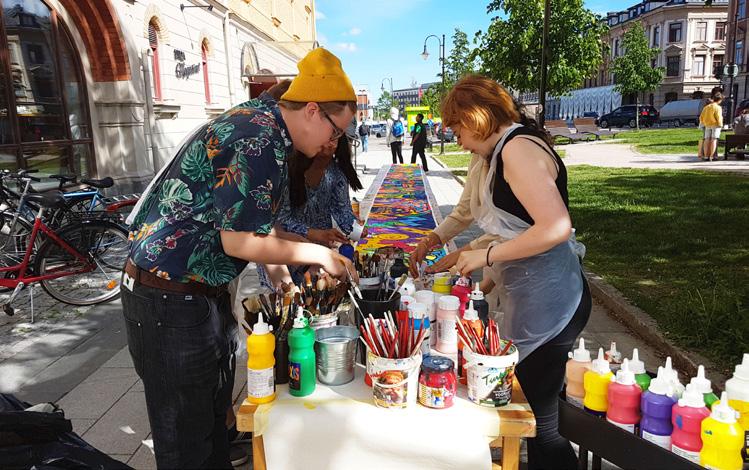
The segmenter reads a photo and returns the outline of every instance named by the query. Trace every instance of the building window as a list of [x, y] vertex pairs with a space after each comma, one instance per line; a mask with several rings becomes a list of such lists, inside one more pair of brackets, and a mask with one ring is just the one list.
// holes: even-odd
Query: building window
[[696, 77], [704, 77], [705, 73], [705, 56], [695, 56], [692, 69], [692, 75]]
[[743, 41], [736, 41], [735, 48], [735, 59], [734, 59], [736, 64], [741, 65], [744, 63], [743, 50]]
[[614, 57], [618, 57], [619, 55], [619, 40], [615, 38], [613, 51], [614, 53]]
[[92, 173], [93, 151], [87, 92], [78, 53], [61, 18], [41, 0], [13, 1], [13, 8], [0, 8], [0, 44], [7, 44], [8, 54], [0, 54], [0, 169], [14, 170], [19, 168], [38, 169], [40, 178], [57, 173], [74, 173], [86, 176]]
[[669, 42], [673, 43], [682, 41], [682, 24], [679, 22], [675, 23], [671, 23], [669, 26]]
[[738, 0], [737, 3], [737, 8], [739, 20], [745, 18], [746, 8], [746, 0]]
[[152, 53], [151, 55], [152, 85], [153, 99], [156, 101], [162, 101], [161, 75], [160, 70], [159, 47], [158, 28], [154, 20], [150, 20], [148, 27], [148, 34], [149, 46]]
[[206, 104], [211, 104], [210, 85], [209, 80], [208, 57], [208, 45], [206, 40], [204, 40], [201, 45], [201, 54], [203, 73], [204, 86], [205, 100]]
[[715, 41], [725, 41], [726, 24], [725, 22], [716, 22], [715, 33]]
[[723, 74], [722, 73], [722, 71], [724, 63], [724, 56], [722, 55], [714, 55], [713, 58], [713, 62], [712, 67], [713, 75], [717, 75], [719, 73]]
[[660, 47], [660, 26], [656, 25], [653, 30], [653, 40], [652, 47]]
[[696, 25], [696, 32], [695, 41], [700, 41], [704, 42], [707, 41], [707, 23], [705, 22], [698, 22]]
[[665, 94], [665, 103], [669, 103], [669, 102], [678, 100], [678, 94], [675, 92], [669, 92]]
[[667, 56], [667, 64], [666, 77], [679, 77], [680, 56]]

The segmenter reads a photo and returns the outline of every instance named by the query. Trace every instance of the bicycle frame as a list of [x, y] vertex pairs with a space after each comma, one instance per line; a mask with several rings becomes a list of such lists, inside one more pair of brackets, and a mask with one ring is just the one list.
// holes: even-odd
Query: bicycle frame
[[[10, 288], [14, 288], [21, 283], [26, 285], [44, 280], [52, 279], [89, 272], [95, 269], [95, 265], [88, 260], [84, 255], [70, 245], [42, 222], [44, 208], [40, 208], [35, 220], [31, 234], [29, 238], [23, 260], [18, 264], [7, 267], [0, 267], [0, 274], [5, 273], [17, 273], [15, 278], [0, 277], [0, 287]], [[37, 236], [40, 231], [43, 233], [66, 251], [84, 264], [82, 269], [66, 271], [65, 269], [44, 275], [27, 276], [27, 270], [30, 262], [34, 244]]]

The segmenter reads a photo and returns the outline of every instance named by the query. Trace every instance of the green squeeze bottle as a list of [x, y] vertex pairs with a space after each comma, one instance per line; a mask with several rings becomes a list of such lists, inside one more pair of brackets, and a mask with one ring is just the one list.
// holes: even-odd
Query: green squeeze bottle
[[300, 305], [292, 328], [288, 335], [289, 357], [289, 392], [292, 396], [301, 397], [309, 395], [314, 392], [316, 383], [316, 361], [314, 348], [315, 336], [313, 329], [309, 326], [308, 321], [304, 316], [302, 307]]

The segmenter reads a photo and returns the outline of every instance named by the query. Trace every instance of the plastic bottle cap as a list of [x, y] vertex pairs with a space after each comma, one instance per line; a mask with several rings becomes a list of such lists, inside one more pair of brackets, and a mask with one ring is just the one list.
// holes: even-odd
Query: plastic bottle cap
[[579, 341], [579, 345], [577, 349], [573, 350], [571, 358], [573, 361], [580, 362], [590, 362], [591, 360], [590, 352], [585, 348], [584, 338], [581, 337]]
[[626, 385], [635, 385], [636, 383], [635, 376], [634, 372], [630, 370], [629, 365], [629, 361], [625, 358], [619, 371], [617, 371], [615, 380], [617, 384]]
[[469, 306], [464, 312], [463, 319], [467, 320], [468, 321], [478, 320], [479, 319], [478, 315], [478, 311], [474, 309], [473, 304], [473, 300], [469, 300]]
[[610, 373], [610, 366], [608, 361], [604, 357], [604, 353], [602, 348], [599, 348], [598, 358], [592, 361], [592, 370], [596, 373], [603, 375]]
[[416, 302], [409, 304], [409, 309], [414, 319], [422, 319], [426, 317], [428, 311], [427, 306], [421, 303]]
[[687, 385], [687, 386], [685, 391], [681, 397], [678, 402], [679, 406], [691, 407], [696, 408], [700, 408], [705, 407], [705, 403], [703, 394], [699, 390], [697, 385], [691, 383]]
[[308, 326], [307, 322], [304, 316], [303, 307], [299, 306], [297, 310], [297, 314], [294, 320], [293, 327], [294, 328], [304, 328]]
[[703, 365], [698, 365], [698, 371], [697, 376], [693, 377], [690, 381], [687, 387], [692, 386], [698, 391], [703, 394], [712, 393], [711, 381], [705, 377], [705, 370]]
[[605, 353], [607, 357], [607, 359], [611, 362], [617, 362], [621, 361], [621, 354], [616, 348], [616, 343], [611, 341], [611, 345], [609, 350]]
[[439, 299], [439, 303], [438, 305], [440, 309], [445, 310], [458, 310], [460, 307], [460, 301], [458, 297], [450, 295], [444, 295]]
[[666, 360], [665, 367], [665, 371], [668, 377], [671, 379], [674, 384], [675, 388], [679, 388], [683, 391], [684, 387], [679, 380], [678, 376], [678, 372], [672, 368], [672, 360], [670, 356]]
[[252, 334], [257, 335], [261, 335], [268, 334], [271, 330], [271, 326], [264, 321], [264, 317], [261, 311], [258, 316], [258, 320], [253, 327]]
[[480, 290], [479, 285], [480, 284], [476, 282], [474, 290], [471, 293], [471, 299], [474, 300], [484, 300], [484, 293]]
[[742, 363], [735, 366], [734, 377], [744, 380], [749, 380], [749, 353], [744, 353], [743, 356]]
[[629, 361], [630, 369], [636, 374], [642, 374], [646, 373], [644, 362], [639, 359], [638, 348], [633, 349], [632, 357]]
[[[727, 392], [723, 391], [721, 395], [720, 403], [713, 405], [711, 413], [711, 417], [717, 421], [728, 424], [734, 424], [737, 420], [737, 412], [729, 406]], [[747, 354], [744, 354], [744, 360], [746, 361]]]
[[674, 393], [674, 389], [673, 385], [670, 380], [665, 375], [663, 367], [659, 367], [657, 377], [652, 380], [648, 389], [648, 391], [654, 394], [668, 396], [672, 396]]

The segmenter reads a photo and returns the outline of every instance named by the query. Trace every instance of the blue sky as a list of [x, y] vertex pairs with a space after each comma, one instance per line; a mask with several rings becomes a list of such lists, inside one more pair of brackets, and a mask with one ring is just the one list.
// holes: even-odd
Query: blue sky
[[[450, 39], [456, 26], [467, 33], [471, 42], [477, 30], [485, 30], [491, 18], [486, 13], [487, 0], [376, 0], [371, 2], [334, 0], [316, 0], [318, 41], [338, 55], [342, 61], [344, 69], [355, 84], [367, 85], [372, 93], [373, 104], [379, 96], [383, 79], [392, 77], [393, 89], [408, 88], [413, 80], [418, 83], [436, 81], [440, 66], [438, 41], [431, 37], [427, 43], [427, 49], [430, 55], [426, 62], [420, 56], [423, 49], [424, 38], [431, 34], [446, 35], [448, 55], [451, 47]], [[585, 5], [596, 13], [625, 9], [637, 2], [586, 0]], [[389, 89], [389, 81], [385, 79], [385, 89]]]

